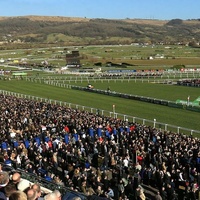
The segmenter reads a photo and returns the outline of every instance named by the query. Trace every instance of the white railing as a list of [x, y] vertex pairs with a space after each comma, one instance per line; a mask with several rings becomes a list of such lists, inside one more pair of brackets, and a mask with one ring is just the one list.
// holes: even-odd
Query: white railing
[[117, 118], [121, 119], [125, 121], [151, 126], [158, 129], [166, 131], [172, 131], [178, 133], [191, 134], [200, 134], [200, 131], [198, 130], [194, 130], [182, 127], [178, 127], [174, 125], [158, 122], [157, 123], [156, 119], [152, 121], [152, 120], [145, 119], [132, 116], [119, 113], [117, 113], [114, 111], [103, 110], [101, 109], [89, 107], [85, 106], [62, 101], [45, 98], [29, 95], [18, 93], [12, 92], [10, 91], [0, 90], [0, 94], [12, 96], [14, 96], [18, 98], [22, 98], [26, 99], [39, 101], [53, 104], [57, 105], [64, 106], [74, 109], [87, 111], [96, 114], [98, 114], [115, 118]]

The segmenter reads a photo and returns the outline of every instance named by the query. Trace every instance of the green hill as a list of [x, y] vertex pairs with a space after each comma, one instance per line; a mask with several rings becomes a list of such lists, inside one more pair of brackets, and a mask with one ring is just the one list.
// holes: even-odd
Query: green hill
[[175, 19], [168, 21], [161, 20], [135, 19], [98, 19], [76, 18], [65, 17], [26, 16], [22, 17], [0, 17], [0, 42], [4, 44], [9, 43], [20, 43], [24, 45], [28, 43], [49, 44], [57, 44], [61, 43], [64, 45], [79, 45], [102, 44], [118, 44], [145, 43], [163, 43], [167, 44], [196, 42], [200, 40], [200, 36], [199, 32], [200, 28], [200, 21], [197, 19], [183, 20], [179, 19]]

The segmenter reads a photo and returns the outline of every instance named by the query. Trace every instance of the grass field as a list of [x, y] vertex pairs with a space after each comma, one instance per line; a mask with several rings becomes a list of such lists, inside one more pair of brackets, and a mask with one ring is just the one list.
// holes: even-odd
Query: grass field
[[[127, 66], [128, 69], [167, 69], [172, 67], [175, 65], [184, 65], [188, 67], [200, 67], [200, 50], [196, 48], [192, 48], [187, 46], [172, 45], [168, 46], [160, 45], [147, 45], [149, 46], [141, 45], [103, 45], [101, 46], [75, 46], [62, 47], [42, 48], [10, 50], [0, 50], [0, 58], [7, 60], [9, 59], [10, 61], [5, 63], [13, 64], [13, 61], [16, 60], [20, 62], [25, 59], [25, 62], [32, 64], [39, 64], [45, 60], [47, 61], [55, 67], [62, 66], [66, 66], [65, 55], [66, 53], [73, 50], [79, 50], [81, 58], [81, 62], [82, 66], [87, 67], [94, 66], [95, 63], [102, 63], [102, 68], [105, 70], [109, 68], [105, 66], [107, 62], [111, 62], [116, 64], [125, 63], [132, 65], [131, 67]], [[58, 35], [58, 40], [62, 40], [63, 34]], [[152, 60], [148, 59], [150, 57], [157, 57]], [[69, 38], [68, 41], [76, 39], [74, 38]], [[50, 39], [51, 41], [51, 35], [49, 35]], [[160, 58], [161, 55], [164, 58]]]
[[[137, 82], [131, 81], [130, 82], [118, 80], [116, 81], [103, 81], [105, 82], [97, 81], [96, 82], [90, 81], [90, 83], [97, 89], [106, 90], [109, 86], [111, 90], [116, 92], [130, 94], [142, 96], [155, 98], [167, 100], [171, 101], [175, 101], [178, 99], [187, 100], [188, 95], [190, 95], [190, 100], [193, 101], [198, 97], [198, 94], [200, 97], [200, 88], [196, 88], [194, 87], [192, 88], [188, 87], [171, 85], [150, 83], [138, 81]], [[87, 81], [83, 82], [74, 82], [74, 85], [77, 85], [85, 87], [87, 85]]]

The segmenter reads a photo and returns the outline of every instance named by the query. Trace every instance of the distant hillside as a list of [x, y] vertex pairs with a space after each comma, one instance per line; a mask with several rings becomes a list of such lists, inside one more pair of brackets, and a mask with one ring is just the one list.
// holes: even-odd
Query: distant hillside
[[139, 42], [158, 43], [162, 42], [167, 44], [181, 42], [181, 43], [196, 42], [200, 41], [200, 20], [188, 20], [174, 19], [169, 21], [159, 20], [135, 19], [123, 19], [119, 20], [101, 19], [73, 18], [69, 17], [33, 16], [27, 16], [23, 17], [0, 17], [0, 43], [33, 43], [52, 44], [77, 45], [100, 44], [127, 44]]

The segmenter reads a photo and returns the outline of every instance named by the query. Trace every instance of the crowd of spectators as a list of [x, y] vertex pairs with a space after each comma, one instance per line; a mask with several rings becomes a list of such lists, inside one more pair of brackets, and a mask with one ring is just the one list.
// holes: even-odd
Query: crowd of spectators
[[[0, 165], [0, 199], [3, 200], [61, 200], [61, 194], [58, 190], [52, 191], [48, 191], [48, 193], [44, 193], [44, 197], [42, 197], [42, 189], [39, 183], [32, 183], [27, 180], [22, 178], [20, 172], [19, 174], [16, 170], [12, 175], [8, 172], [3, 170], [2, 165]], [[53, 196], [55, 198], [50, 198]]]
[[[110, 73], [106, 73], [98, 74], [98, 78], [114, 79], [123, 78], [127, 79], [130, 78], [138, 78], [138, 79], [142, 78], [155, 77], [159, 77], [163, 75], [163, 73], [158, 71], [143, 71], [139, 72], [129, 72], [125, 73], [121, 72], [117, 73], [118, 72]], [[90, 76], [94, 76], [96, 75], [92, 75]]]
[[[1, 104], [0, 113], [0, 161], [15, 168], [19, 168], [62, 186], [65, 186], [75, 191], [83, 193], [88, 196], [88, 199], [105, 199], [124, 200], [129, 199], [131, 200], [146, 199], [143, 184], [158, 189], [155, 199], [172, 200], [179, 199], [196, 200], [198, 197], [200, 178], [200, 140], [195, 137], [166, 131], [162, 131], [149, 126], [91, 113], [58, 105], [8, 96], [1, 94], [0, 97]], [[26, 191], [25, 194], [38, 194], [39, 190], [35, 189], [31, 185], [30, 191]], [[44, 196], [45, 200], [55, 199], [55, 193]], [[11, 200], [13, 195], [21, 195], [19, 191], [11, 194]], [[5, 183], [1, 182], [0, 176], [0, 186], [5, 188]]]
[[177, 85], [186, 86], [196, 87], [200, 87], [200, 79], [185, 79], [183, 80], [177, 81]]

